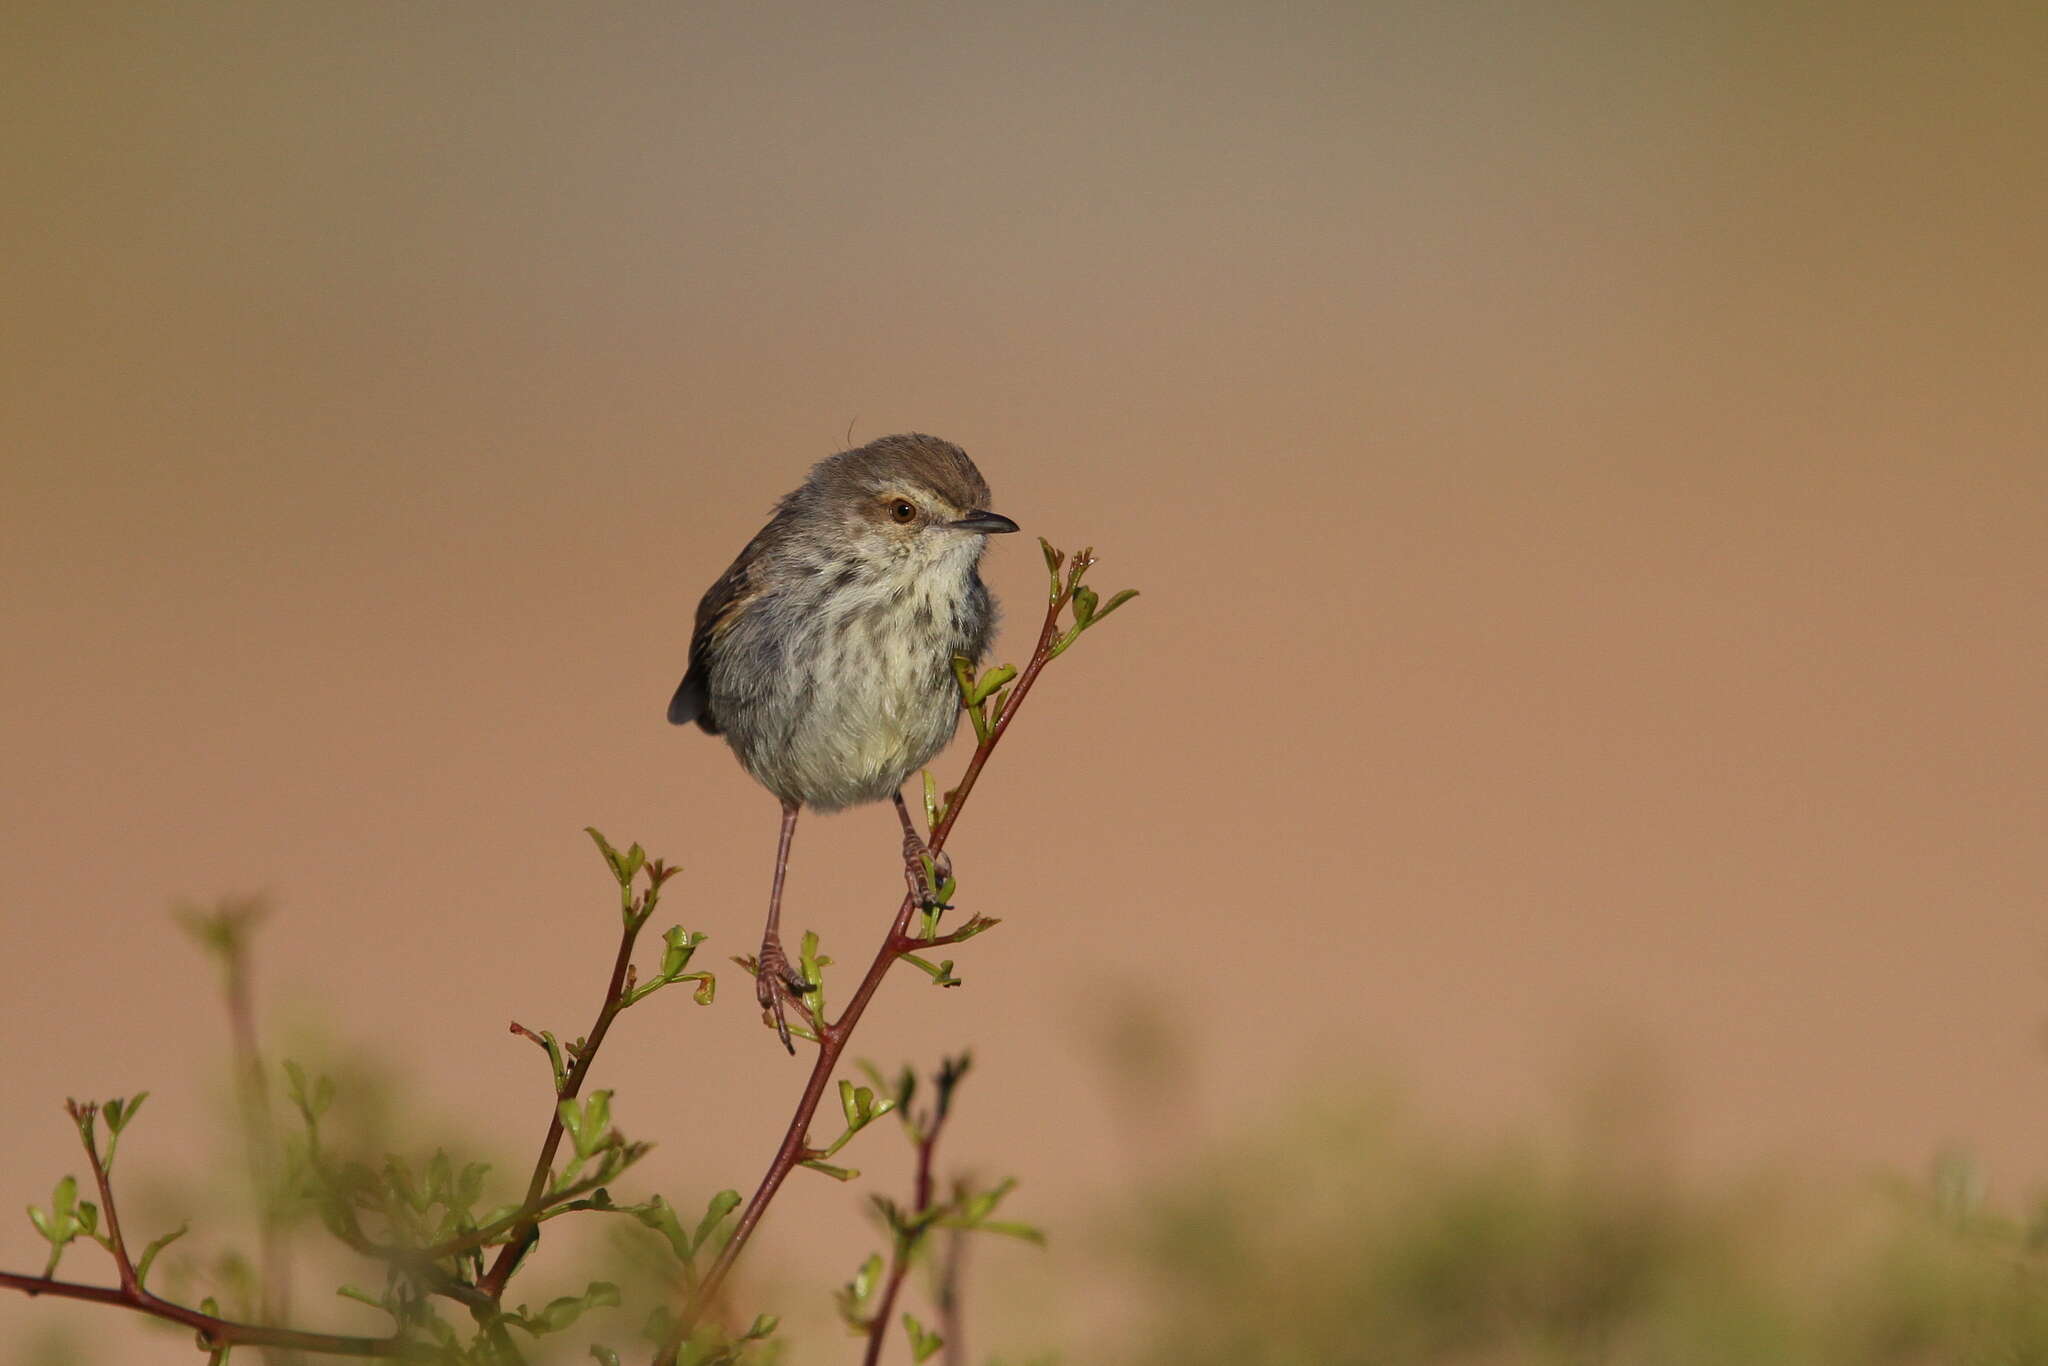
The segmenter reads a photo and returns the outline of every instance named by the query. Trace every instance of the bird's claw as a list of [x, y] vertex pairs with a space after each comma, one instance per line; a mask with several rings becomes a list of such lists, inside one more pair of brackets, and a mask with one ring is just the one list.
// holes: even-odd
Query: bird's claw
[[[912, 896], [924, 912], [953, 909], [952, 904], [939, 899], [935, 889], [942, 888], [953, 876], [953, 867], [950, 855], [943, 851], [933, 852], [927, 844], [913, 833], [907, 833], [903, 845], [906, 881]], [[931, 876], [927, 879], [925, 865], [927, 858], [931, 863]]]
[[801, 997], [817, 988], [817, 984], [807, 981], [790, 963], [778, 938], [772, 936], [764, 940], [757, 963], [756, 980], [757, 1001], [772, 1019], [784, 1048], [794, 1056], [795, 1048], [785, 1015], [786, 1005], [793, 1001], [802, 1006]]

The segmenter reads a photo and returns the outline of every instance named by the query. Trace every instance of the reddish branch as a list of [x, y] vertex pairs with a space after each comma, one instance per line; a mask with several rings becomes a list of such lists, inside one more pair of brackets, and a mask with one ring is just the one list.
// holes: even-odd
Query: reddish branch
[[935, 1106], [929, 1129], [919, 1134], [913, 1205], [905, 1227], [897, 1230], [893, 1241], [890, 1268], [883, 1292], [870, 1322], [862, 1366], [877, 1366], [894, 1312], [894, 1306], [918, 1243], [928, 1231], [927, 1216], [932, 1206], [932, 1161], [938, 1138], [945, 1124], [949, 1108], [942, 1088], [940, 1102]]
[[[524, 1207], [537, 1213], [546, 1207], [544, 1198], [552, 1175], [554, 1159], [565, 1133], [559, 1102], [576, 1099], [602, 1042], [633, 986], [632, 955], [638, 935], [648, 916], [637, 912], [627, 919], [604, 999], [596, 1019], [557, 1092], [546, 1136], [531, 1176]], [[537, 1218], [517, 1226], [477, 1288], [494, 1302], [499, 1300], [515, 1267], [538, 1235]], [[646, 866], [651, 878], [650, 900], [674, 871], [656, 860]], [[531, 1032], [514, 1023], [511, 1030], [534, 1038]]]
[[98, 1151], [92, 1128], [97, 1106], [67, 1102], [67, 1110], [78, 1124], [97, 1188], [106, 1225], [108, 1245], [117, 1265], [120, 1286], [105, 1287], [0, 1271], [0, 1286], [35, 1296], [45, 1294], [118, 1306], [194, 1329], [203, 1347], [218, 1350], [239, 1345], [296, 1349], [340, 1355], [396, 1357], [408, 1349], [401, 1339], [325, 1334], [233, 1321], [165, 1300], [144, 1288], [125, 1244], [107, 1168]]
[[0, 1271], [0, 1287], [19, 1290], [33, 1297], [44, 1294], [117, 1306], [186, 1326], [196, 1332], [203, 1347], [214, 1350], [239, 1345], [282, 1348], [361, 1357], [397, 1357], [407, 1350], [407, 1344], [395, 1338], [371, 1338], [326, 1334], [231, 1321], [164, 1300], [148, 1291], [98, 1286]]

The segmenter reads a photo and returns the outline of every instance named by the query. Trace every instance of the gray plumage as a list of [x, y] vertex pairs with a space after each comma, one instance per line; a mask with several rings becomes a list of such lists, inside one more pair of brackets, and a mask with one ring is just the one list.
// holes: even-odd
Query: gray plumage
[[668, 720], [723, 735], [748, 772], [785, 802], [828, 811], [889, 797], [948, 742], [957, 727], [960, 707], [950, 660], [957, 654], [979, 663], [993, 635], [997, 609], [977, 570], [988, 533], [1016, 530], [1007, 519], [986, 511], [989, 488], [964, 450], [932, 436], [889, 436], [820, 461], [705, 595], [697, 612], [687, 671], [669, 706]]

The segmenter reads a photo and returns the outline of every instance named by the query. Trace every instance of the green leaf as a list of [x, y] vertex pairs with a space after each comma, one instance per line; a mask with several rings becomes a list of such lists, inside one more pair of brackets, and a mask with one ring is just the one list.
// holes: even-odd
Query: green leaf
[[728, 1189], [720, 1191], [711, 1197], [707, 1204], [706, 1212], [697, 1226], [693, 1241], [693, 1247], [702, 1248], [718, 1225], [740, 1205], [741, 1198], [737, 1190]]
[[910, 1231], [910, 1221], [897, 1201], [888, 1195], [870, 1194], [869, 1201], [893, 1237], [901, 1238]]
[[52, 1214], [60, 1218], [69, 1217], [76, 1205], [77, 1182], [75, 1177], [67, 1174], [53, 1187], [51, 1210]]
[[972, 1225], [977, 1224], [990, 1213], [1017, 1185], [1015, 1178], [1007, 1178], [992, 1189], [972, 1195], [962, 1203], [960, 1217]]
[[557, 1102], [557, 1109], [563, 1128], [570, 1138], [577, 1152], [581, 1155], [586, 1153], [583, 1136], [584, 1124], [584, 1111], [575, 1099], [564, 1099]]
[[921, 1363], [937, 1353], [944, 1345], [942, 1337], [936, 1333], [927, 1331], [912, 1314], [905, 1312], [902, 1317], [910, 1342], [914, 1360]]
[[1065, 553], [1055, 549], [1041, 536], [1040, 543], [1048, 570], [1050, 579], [1049, 600], [1057, 600], [1062, 588], [1061, 569], [1065, 559]]
[[1018, 670], [1014, 665], [1005, 664], [985, 671], [967, 692], [966, 700], [969, 705], [981, 702], [1003, 685], [1016, 677]]
[[823, 986], [824, 981], [823, 968], [831, 964], [832, 958], [819, 953], [820, 941], [816, 932], [806, 930], [802, 936], [799, 957], [799, 970], [806, 981], [814, 984], [813, 989], [803, 995], [804, 1006], [816, 1015], [822, 1015], [824, 1009]]
[[1093, 621], [1098, 623], [1119, 607], [1139, 595], [1139, 591], [1134, 589], [1125, 589], [1114, 594], [1107, 603], [1094, 613]]
[[779, 1317], [765, 1313], [758, 1315], [749, 1328], [741, 1337], [741, 1341], [765, 1339], [773, 1334], [779, 1324]]
[[1095, 591], [1084, 586], [1076, 586], [1072, 599], [1072, 609], [1074, 618], [1078, 626], [1085, 629], [1093, 620], [1099, 599]]
[[860, 1174], [859, 1170], [836, 1166], [817, 1159], [803, 1161], [803, 1166], [819, 1171], [837, 1180], [845, 1182], [857, 1179]]
[[146, 1247], [136, 1267], [136, 1273], [138, 1285], [145, 1283], [150, 1269], [158, 1254], [166, 1247], [187, 1233], [189, 1228], [189, 1224], [182, 1224], [178, 1228], [151, 1241]]
[[117, 1098], [108, 1101], [102, 1109], [110, 1132], [118, 1135], [134, 1117], [150, 1093], [146, 1091], [136, 1094], [130, 1101]]
[[536, 1335], [560, 1331], [572, 1325], [590, 1308], [618, 1306], [621, 1297], [616, 1286], [607, 1282], [591, 1282], [584, 1295], [558, 1297], [536, 1314], [526, 1313], [523, 1309], [518, 1317], [524, 1320], [523, 1326]]
[[588, 1159], [604, 1147], [610, 1134], [610, 1118], [609, 1103], [612, 1091], [600, 1089], [580, 1104], [574, 1099], [558, 1101], [558, 1113], [578, 1158]]
[[677, 1213], [658, 1194], [642, 1206], [628, 1208], [627, 1212], [640, 1223], [660, 1234], [668, 1243], [675, 1256], [686, 1265], [691, 1259], [693, 1250], [690, 1235], [681, 1227]]
[[697, 947], [707, 936], [701, 933], [690, 933], [677, 924], [663, 934], [665, 947], [660, 976], [671, 980], [680, 976], [686, 968]]
[[1017, 1238], [1044, 1247], [1047, 1241], [1045, 1233], [1037, 1227], [1022, 1222], [985, 1220], [972, 1225], [975, 1231], [987, 1232]]
[[428, 1163], [426, 1174], [426, 1188], [428, 1196], [435, 1202], [445, 1206], [452, 1202], [453, 1171], [451, 1162], [445, 1150], [437, 1149]]
[[408, 1167], [395, 1155], [387, 1155], [383, 1172], [384, 1184], [392, 1196], [416, 1212], [424, 1212], [430, 1202], [427, 1196], [419, 1187]]
[[930, 771], [927, 769], [922, 771], [922, 784], [928, 831], [936, 829], [944, 816], [944, 808], [939, 798], [938, 786]]
[[875, 1119], [895, 1109], [895, 1100], [885, 1098], [878, 1100], [874, 1091], [867, 1087], [857, 1087], [843, 1079], [840, 1083], [840, 1097], [849, 1135], [857, 1132]]
[[624, 872], [624, 858], [596, 828], [587, 826], [584, 831], [592, 838], [611, 870], [615, 878], [623, 888], [630, 879]]
[[849, 1286], [856, 1302], [864, 1303], [871, 1299], [880, 1282], [885, 1266], [882, 1257], [877, 1252], [865, 1259]]
[[900, 959], [922, 971], [932, 978], [935, 985], [942, 987], [953, 987], [961, 984], [961, 980], [952, 975], [953, 960], [944, 960], [936, 966], [916, 954], [904, 953]]
[[337, 1289], [336, 1294], [340, 1297], [352, 1299], [381, 1310], [386, 1310], [386, 1307], [378, 1297], [353, 1285], [344, 1284]]
[[675, 1361], [677, 1366], [732, 1366], [737, 1359], [725, 1341], [722, 1329], [717, 1324], [707, 1324], [697, 1327], [679, 1348]]
[[876, 1065], [869, 1059], [859, 1059], [856, 1065], [873, 1085], [874, 1090], [878, 1096], [871, 1118], [892, 1112], [907, 1122], [909, 1117], [904, 1108], [909, 1088], [915, 1085], [914, 1075], [906, 1066], [895, 1080], [884, 1076]]

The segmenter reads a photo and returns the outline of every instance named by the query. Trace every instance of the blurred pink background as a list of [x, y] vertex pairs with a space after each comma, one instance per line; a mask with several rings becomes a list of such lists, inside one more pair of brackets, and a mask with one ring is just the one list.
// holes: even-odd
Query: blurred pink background
[[[174, 1185], [224, 1151], [224, 1034], [212, 971], [166, 916], [173, 900], [265, 889], [280, 909], [259, 940], [259, 1002], [275, 1048], [312, 1037], [393, 1069], [438, 1123], [517, 1158], [546, 1124], [545, 1070], [505, 1022], [582, 1032], [603, 986], [616, 921], [586, 823], [686, 865], [668, 903], [726, 972], [713, 1010], [661, 997], [622, 1020], [599, 1070], [628, 1133], [660, 1142], [635, 1189], [752, 1188], [800, 1085], [724, 957], [755, 945], [777, 814], [717, 742], [663, 724], [698, 595], [813, 460], [855, 440], [916, 428], [964, 443], [1027, 535], [991, 545], [1010, 659], [1027, 649], [1044, 576], [1029, 536], [1098, 547], [1097, 586], [1145, 595], [1048, 673], [958, 831], [962, 904], [1007, 922], [960, 953], [961, 991], [892, 978], [853, 1050], [891, 1066], [973, 1046], [954, 1157], [1024, 1179], [1013, 1210], [1054, 1227], [1053, 1249], [990, 1252], [990, 1266], [1056, 1284], [1088, 1268], [1083, 1210], [1135, 1175], [1312, 1093], [1391, 1085], [1445, 1127], [1477, 1134], [1557, 1125], [1586, 1074], [1615, 1052], [1647, 1060], [1676, 1170], [1705, 1177], [1767, 1161], [1917, 1171], [1948, 1144], [1978, 1153], [2001, 1196], [2048, 1181], [2048, 843], [2048, 270], [2044, 16], [2035, 6], [1404, 5], [15, 6], [6, 19], [0, 111], [8, 322], [0, 331], [0, 755], [6, 1200], [19, 1209], [78, 1163], [61, 1099], [153, 1090], [123, 1173]], [[863, 964], [899, 893], [890, 813], [881, 807], [805, 823], [785, 914]], [[771, 1213], [756, 1255], [820, 1301], [867, 1247], [858, 1191], [805, 1180]], [[184, 1347], [102, 1311], [0, 1296], [0, 1342], [91, 1344], [93, 1360], [161, 1360]], [[1162, 1016], [1180, 1042], [1155, 1094], [1119, 1089], [1105, 1036], [1125, 1009]], [[42, 1243], [20, 1216], [0, 1220], [0, 1267], [39, 1269]], [[852, 1156], [884, 1190], [902, 1184], [901, 1143], [881, 1134]], [[1050, 1312], [985, 1347], [1059, 1346]], [[321, 1324], [376, 1319], [313, 1297]], [[65, 1271], [107, 1279], [88, 1248]]]

